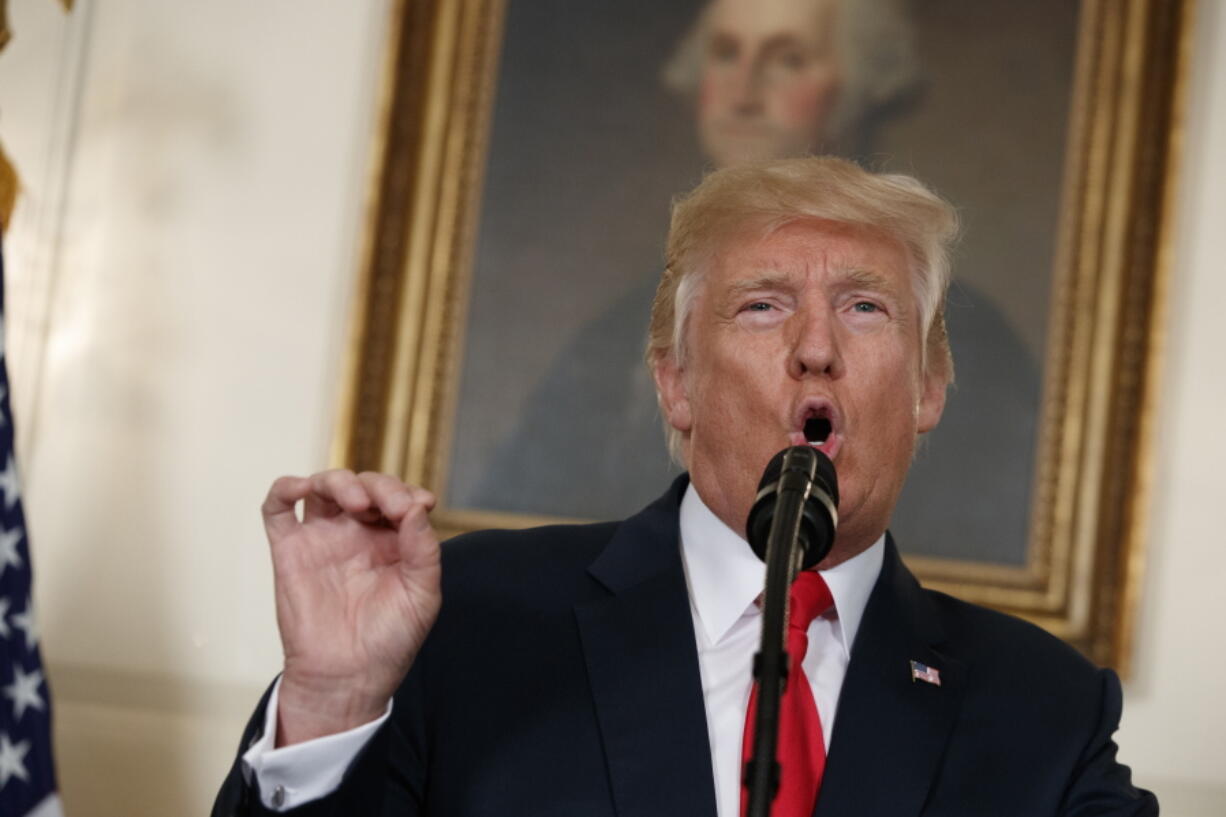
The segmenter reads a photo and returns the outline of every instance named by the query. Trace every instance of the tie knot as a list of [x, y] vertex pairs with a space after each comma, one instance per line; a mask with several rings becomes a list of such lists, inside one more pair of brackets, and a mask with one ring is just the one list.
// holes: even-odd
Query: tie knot
[[833, 605], [832, 595], [823, 577], [815, 571], [807, 570], [801, 572], [791, 586], [789, 601], [790, 610], [789, 627], [807, 631], [810, 623]]

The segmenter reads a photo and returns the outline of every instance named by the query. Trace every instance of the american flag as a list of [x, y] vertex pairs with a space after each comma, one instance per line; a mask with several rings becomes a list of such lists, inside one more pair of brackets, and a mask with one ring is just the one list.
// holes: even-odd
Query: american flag
[[0, 469], [0, 560], [0, 814], [4, 817], [58, 817], [62, 814], [57, 794], [51, 743], [51, 717], [49, 692], [42, 669], [31, 589], [31, 564], [17, 470], [13, 454], [14, 433], [10, 409], [7, 369], [4, 361], [3, 260], [0, 253]]
[[912, 681], [918, 680], [926, 682], [937, 686], [941, 686], [940, 674], [938, 670], [917, 661], [910, 661]]

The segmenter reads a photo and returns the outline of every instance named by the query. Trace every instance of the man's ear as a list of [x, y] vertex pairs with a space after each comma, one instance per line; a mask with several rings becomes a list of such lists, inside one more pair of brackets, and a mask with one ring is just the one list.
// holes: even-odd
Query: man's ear
[[664, 417], [672, 428], [683, 434], [688, 434], [692, 426], [692, 414], [683, 370], [677, 363], [674, 353], [670, 351], [658, 359], [653, 367], [653, 376], [655, 381], [661, 409]]
[[926, 433], [936, 427], [942, 415], [946, 399], [947, 389], [949, 385], [947, 378], [934, 367], [930, 367], [928, 372], [922, 376], [922, 391], [917, 412], [917, 432]]
[[948, 389], [953, 384], [955, 372], [943, 309], [938, 311], [926, 339], [926, 354], [923, 366], [920, 398], [916, 413], [918, 433], [926, 433], [936, 427], [943, 413]]

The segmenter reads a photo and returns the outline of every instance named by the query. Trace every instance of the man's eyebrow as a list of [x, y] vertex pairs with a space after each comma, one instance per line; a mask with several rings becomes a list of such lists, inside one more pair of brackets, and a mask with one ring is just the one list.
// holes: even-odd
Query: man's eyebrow
[[[724, 291], [725, 298], [734, 299], [752, 292], [767, 290], [793, 290], [798, 286], [792, 275], [780, 272], [768, 272], [731, 282]], [[844, 287], [870, 290], [878, 292], [894, 293], [897, 289], [894, 278], [867, 268], [849, 268], [841, 274], [841, 282]]]
[[726, 291], [729, 295], [734, 296], [757, 290], [778, 289], [784, 288], [789, 289], [794, 287], [791, 277], [781, 273], [768, 273], [753, 277], [732, 282]]
[[793, 32], [787, 31], [770, 35], [763, 44], [761, 50], [768, 53], [782, 50], [790, 48], [798, 48], [804, 50], [808, 50], [804, 41]]
[[869, 269], [857, 268], [851, 268], [844, 273], [844, 277], [847, 283], [854, 287], [867, 289], [892, 291], [894, 287], [891, 278]]

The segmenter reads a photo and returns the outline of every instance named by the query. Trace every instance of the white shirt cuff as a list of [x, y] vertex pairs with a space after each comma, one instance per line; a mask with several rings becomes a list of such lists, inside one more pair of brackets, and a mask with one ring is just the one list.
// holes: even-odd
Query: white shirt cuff
[[275, 748], [279, 688], [282, 681], [278, 678], [268, 699], [263, 735], [241, 756], [247, 775], [254, 774], [259, 786], [261, 799], [265, 807], [274, 811], [284, 811], [326, 796], [337, 789], [346, 770], [372, 736], [390, 715], [393, 703], [390, 699], [383, 715], [374, 721], [347, 731], [280, 748]]

